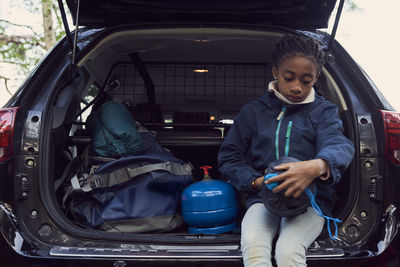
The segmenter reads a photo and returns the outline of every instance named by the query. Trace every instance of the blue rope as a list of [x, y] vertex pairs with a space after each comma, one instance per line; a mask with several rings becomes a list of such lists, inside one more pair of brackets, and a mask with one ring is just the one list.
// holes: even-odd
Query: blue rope
[[[326, 219], [327, 223], [327, 227], [329, 235], [331, 239], [339, 239], [337, 238], [338, 234], [338, 223], [341, 223], [342, 221], [340, 219], [331, 217], [324, 215], [317, 203], [316, 203], [314, 194], [313, 194], [309, 188], [308, 187], [305, 191], [308, 196], [310, 199], [311, 205], [312, 207], [318, 215]], [[333, 237], [332, 235], [330, 227], [330, 223], [331, 219], [334, 223], [335, 227], [335, 234]]]

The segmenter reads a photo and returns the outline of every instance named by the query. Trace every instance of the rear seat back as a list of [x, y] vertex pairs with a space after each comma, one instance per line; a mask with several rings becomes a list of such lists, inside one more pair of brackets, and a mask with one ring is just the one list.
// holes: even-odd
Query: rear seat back
[[135, 120], [141, 123], [163, 123], [163, 115], [162, 110], [160, 106], [156, 104], [146, 103], [140, 103], [133, 106], [129, 106], [127, 107], [128, 109], [131, 113]]

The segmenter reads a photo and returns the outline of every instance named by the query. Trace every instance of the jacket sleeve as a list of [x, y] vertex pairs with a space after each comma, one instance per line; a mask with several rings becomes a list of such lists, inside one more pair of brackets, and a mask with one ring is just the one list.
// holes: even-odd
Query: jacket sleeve
[[254, 131], [252, 127], [252, 121], [254, 121], [254, 114], [248, 106], [245, 106], [236, 117], [224, 141], [219, 150], [218, 157], [219, 169], [223, 176], [227, 178], [238, 191], [245, 193], [251, 193], [255, 192], [250, 183], [256, 178], [262, 176], [262, 174], [258, 172], [253, 168], [252, 168], [247, 159], [246, 154], [250, 146]]
[[312, 116], [312, 120], [317, 132], [317, 154], [315, 158], [323, 159], [327, 161], [330, 167], [330, 174], [332, 178], [332, 183], [336, 184], [340, 179], [343, 173], [350, 164], [354, 155], [354, 145], [350, 140], [343, 135], [343, 127], [342, 122], [338, 116], [338, 108], [332, 104], [328, 103], [316, 112], [314, 112], [314, 116]]

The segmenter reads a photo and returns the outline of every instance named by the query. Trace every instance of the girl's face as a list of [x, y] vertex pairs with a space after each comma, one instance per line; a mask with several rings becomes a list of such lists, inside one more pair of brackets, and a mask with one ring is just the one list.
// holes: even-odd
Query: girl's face
[[318, 71], [316, 66], [314, 62], [306, 57], [302, 56], [295, 56], [287, 58], [280, 63], [279, 67], [273, 67], [272, 71], [275, 79], [277, 79], [278, 91], [289, 100], [292, 102], [301, 102], [306, 99], [317, 79], [318, 75]]

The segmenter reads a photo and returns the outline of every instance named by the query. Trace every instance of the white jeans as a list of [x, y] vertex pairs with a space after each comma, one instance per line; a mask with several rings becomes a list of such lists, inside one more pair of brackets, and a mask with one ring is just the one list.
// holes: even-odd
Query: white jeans
[[306, 212], [295, 217], [289, 218], [281, 218], [268, 212], [263, 203], [254, 203], [247, 211], [242, 221], [241, 248], [245, 267], [262, 266], [272, 266], [271, 257], [272, 243], [279, 228], [280, 230], [275, 250], [275, 261], [279, 267], [300, 266], [306, 266], [306, 250], [319, 235], [323, 228], [325, 219], [321, 217], [309, 206]]

